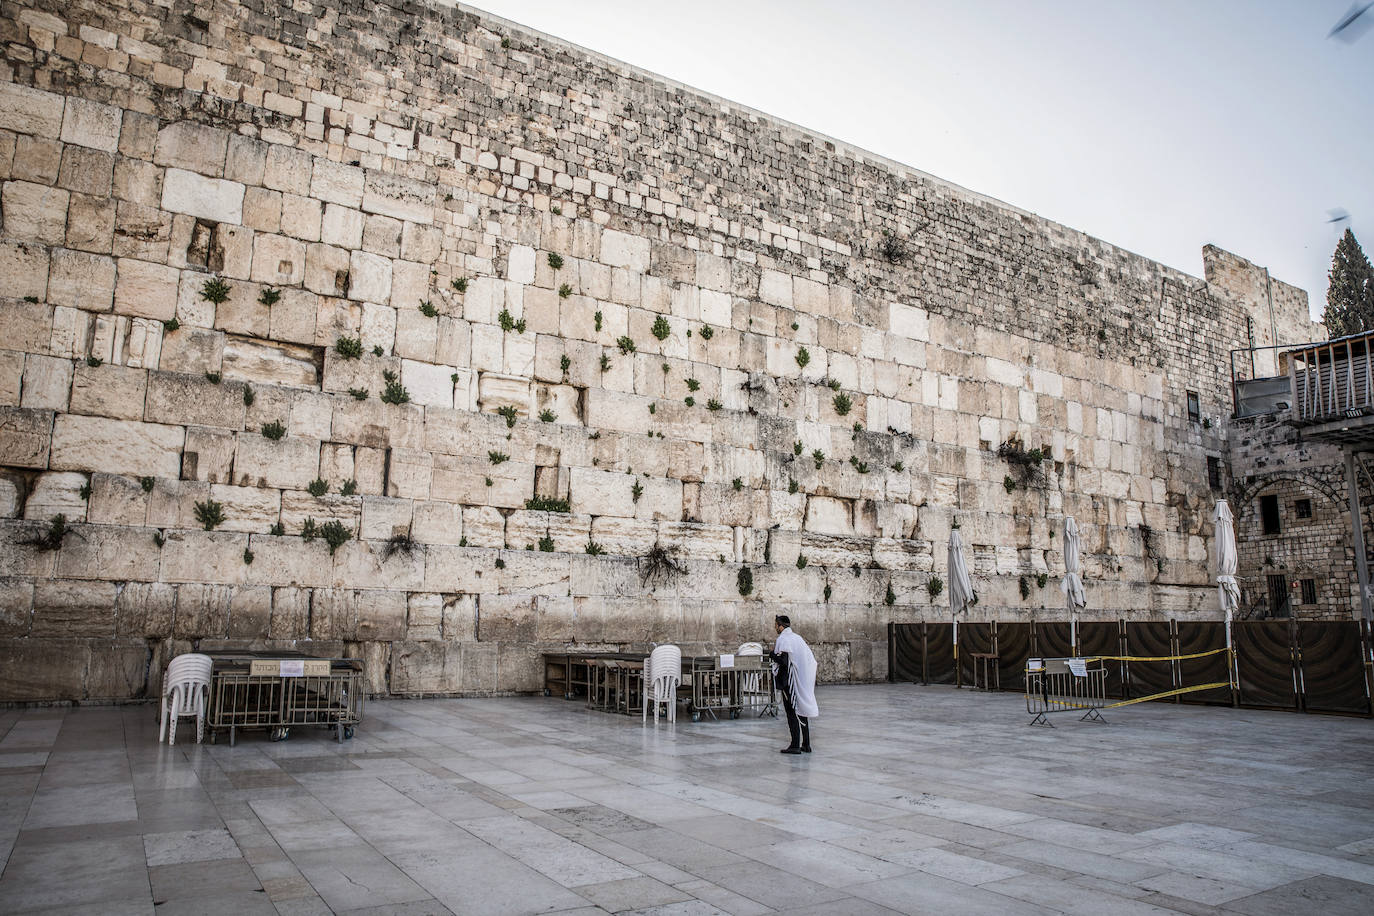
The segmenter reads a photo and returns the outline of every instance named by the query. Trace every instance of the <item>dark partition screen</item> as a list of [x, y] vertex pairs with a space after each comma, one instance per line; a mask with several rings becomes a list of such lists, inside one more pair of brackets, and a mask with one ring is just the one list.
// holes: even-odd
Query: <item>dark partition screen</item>
[[1303, 707], [1308, 710], [1326, 712], [1368, 713], [1370, 709], [1361, 654], [1361, 627], [1356, 621], [1298, 621], [1297, 634], [1300, 655]]
[[959, 680], [960, 685], [972, 685], [974, 681], [974, 664], [969, 653], [990, 653], [992, 649], [992, 624], [988, 622], [960, 622], [958, 629]]
[[951, 623], [934, 623], [928, 622], [924, 625], [925, 643], [924, 666], [924, 681], [931, 684], [951, 684], [955, 682], [955, 676], [953, 650], [953, 627]]
[[[1186, 655], [1226, 648], [1225, 622], [1180, 621], [1176, 623], [1176, 636], [1177, 654]], [[1195, 686], [1207, 683], [1218, 683], [1229, 682], [1228, 662], [1225, 652], [1194, 659], [1180, 659], [1179, 664], [1181, 687]], [[1230, 705], [1233, 699], [1229, 686], [1184, 694], [1180, 698], [1181, 702]]]
[[895, 681], [920, 683], [923, 677], [922, 666], [922, 623], [895, 623], [890, 625], [889, 634], [890, 641], [891, 679]]
[[1241, 621], [1233, 623], [1233, 636], [1236, 652], [1241, 705], [1293, 709], [1298, 708], [1298, 698], [1294, 688], [1294, 675], [1290, 636], [1290, 622], [1286, 620], [1265, 620], [1261, 621]]
[[1071, 623], [1058, 621], [1046, 622], [1036, 621], [1033, 625], [1033, 655], [1037, 657], [1050, 658], [1070, 657], [1073, 653], [1070, 643], [1071, 635]]
[[[1125, 654], [1134, 657], [1164, 657], [1174, 655], [1170, 621], [1130, 621], [1125, 624]], [[1162, 693], [1174, 689], [1172, 662], [1166, 660], [1153, 662], [1132, 661], [1127, 663], [1127, 689], [1129, 697], [1136, 698]]]
[[1000, 685], [1003, 690], [1022, 691], [1024, 687], [1024, 673], [1025, 663], [1030, 653], [1031, 627], [1029, 623], [1004, 623], [998, 622], [995, 629], [996, 647], [998, 658]]
[[[1120, 623], [1116, 621], [1088, 621], [1078, 623], [1078, 636], [1081, 655], [1085, 657], [1110, 656], [1118, 656], [1123, 654], [1121, 650]], [[1103, 662], [1107, 675], [1106, 684], [1107, 696], [1117, 698], [1123, 697], [1123, 663], [1114, 659]]]

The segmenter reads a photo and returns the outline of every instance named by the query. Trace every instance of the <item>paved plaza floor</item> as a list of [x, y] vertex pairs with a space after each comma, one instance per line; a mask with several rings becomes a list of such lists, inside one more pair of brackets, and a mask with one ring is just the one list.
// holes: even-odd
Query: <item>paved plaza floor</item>
[[250, 732], [236, 746], [197, 744], [186, 725], [175, 748], [159, 744], [151, 706], [0, 710], [0, 911], [109, 914], [518, 913], [1085, 913], [1374, 914], [1374, 721], [1207, 707], [1144, 704], [1110, 712], [1105, 726], [1062, 715], [1053, 729], [1029, 727], [1020, 696], [907, 685], [821, 687], [812, 755], [784, 757], [785, 724], [775, 719], [650, 724], [546, 697], [371, 702], [355, 739], [338, 745], [323, 729], [296, 730], [280, 744]]

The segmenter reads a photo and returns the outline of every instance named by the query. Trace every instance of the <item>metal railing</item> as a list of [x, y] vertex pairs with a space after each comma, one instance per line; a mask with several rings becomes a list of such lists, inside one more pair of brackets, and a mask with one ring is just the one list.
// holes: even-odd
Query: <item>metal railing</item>
[[1288, 371], [1293, 393], [1292, 421], [1304, 425], [1354, 418], [1374, 413], [1374, 387], [1370, 384], [1374, 373], [1374, 330], [1359, 334], [1307, 345], [1287, 352]]

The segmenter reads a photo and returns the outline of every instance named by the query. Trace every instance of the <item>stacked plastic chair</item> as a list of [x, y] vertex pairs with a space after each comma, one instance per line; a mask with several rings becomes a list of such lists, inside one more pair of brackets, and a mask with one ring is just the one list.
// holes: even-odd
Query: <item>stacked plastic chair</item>
[[174, 745], [178, 720], [183, 717], [194, 716], [196, 720], [196, 742], [202, 743], [212, 674], [212, 661], [208, 655], [189, 653], [174, 657], [167, 667], [163, 682], [161, 701], [159, 743], [165, 736], [169, 745]]
[[675, 723], [677, 690], [681, 683], [681, 649], [673, 644], [656, 647], [645, 662], [643, 689], [643, 720], [647, 721], [648, 709], [652, 703], [655, 724], [658, 720], [660, 703], [667, 703], [667, 720]]

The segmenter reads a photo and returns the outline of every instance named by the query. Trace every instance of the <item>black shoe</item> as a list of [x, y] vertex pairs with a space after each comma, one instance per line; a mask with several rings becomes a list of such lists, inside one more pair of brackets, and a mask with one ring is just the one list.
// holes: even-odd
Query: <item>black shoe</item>
[[788, 747], [780, 750], [781, 754], [798, 755], [803, 753], [802, 749], [794, 747]]
[[801, 748], [801, 752], [809, 754], [813, 750], [808, 746]]

